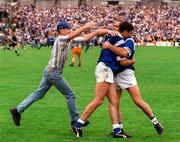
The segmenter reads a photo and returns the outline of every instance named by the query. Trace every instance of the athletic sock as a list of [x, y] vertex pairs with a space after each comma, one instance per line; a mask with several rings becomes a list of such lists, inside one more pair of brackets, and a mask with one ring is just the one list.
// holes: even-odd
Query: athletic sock
[[113, 124], [112, 127], [113, 125], [113, 130], [114, 134], [117, 134], [121, 132], [121, 129], [119, 124]]
[[76, 123], [76, 127], [79, 129], [83, 127], [83, 124], [86, 122], [82, 121], [84, 120], [78, 119]]
[[154, 116], [150, 118], [153, 125], [155, 125], [159, 123], [156, 117]]

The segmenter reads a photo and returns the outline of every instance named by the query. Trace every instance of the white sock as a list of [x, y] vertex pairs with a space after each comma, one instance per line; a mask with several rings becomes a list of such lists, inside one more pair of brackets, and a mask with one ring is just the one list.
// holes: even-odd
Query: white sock
[[152, 118], [154, 119], [151, 119], [152, 124], [154, 125], [158, 124], [158, 121], [156, 117]]
[[120, 128], [120, 125], [118, 124], [114, 124], [112, 125], [113, 129]]
[[86, 123], [85, 122], [79, 118], [77, 121], [82, 124]]

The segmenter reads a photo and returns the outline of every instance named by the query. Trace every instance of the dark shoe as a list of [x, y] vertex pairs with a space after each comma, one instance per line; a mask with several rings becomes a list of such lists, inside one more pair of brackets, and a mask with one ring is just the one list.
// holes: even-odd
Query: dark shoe
[[78, 64], [78, 67], [82, 66], [80, 65], [82, 64]]
[[131, 135], [127, 133], [122, 129], [121, 131], [123, 132], [121, 133], [127, 136], [127, 138], [131, 138], [132, 136]]
[[[125, 132], [124, 131], [122, 128], [121, 133], [121, 134], [125, 135], [127, 138], [131, 138], [132, 136]], [[113, 135], [114, 134], [113, 130], [110, 134], [109, 132], [109, 135]]]
[[10, 109], [11, 114], [14, 122], [16, 126], [19, 126], [20, 125], [21, 115], [17, 110], [17, 108], [14, 108]]
[[20, 56], [19, 52], [17, 55], [16, 53], [16, 56]]
[[161, 135], [162, 134], [164, 129], [162, 125], [159, 123], [158, 123], [154, 125], [154, 127], [159, 135]]
[[76, 137], [82, 137], [83, 133], [81, 129], [78, 129], [75, 125], [75, 123], [72, 127], [72, 130]]
[[87, 120], [83, 125], [83, 127], [85, 127], [89, 125], [91, 123]]
[[72, 67], [75, 65], [71, 63], [69, 66]]
[[113, 133], [113, 138], [128, 138], [127, 135], [126, 136], [123, 132], [122, 134], [122, 131], [118, 133]]
[[109, 133], [109, 135], [113, 135], [114, 132], [113, 131]]

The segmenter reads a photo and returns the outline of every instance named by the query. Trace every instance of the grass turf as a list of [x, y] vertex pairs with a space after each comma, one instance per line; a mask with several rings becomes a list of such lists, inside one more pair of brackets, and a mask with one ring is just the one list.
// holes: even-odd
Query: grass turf
[[[24, 50], [20, 50], [21, 55], [17, 57], [13, 51], [4, 51], [0, 48], [0, 142], [61, 142], [74, 142], [78, 141], [83, 142], [112, 142], [119, 141], [142, 142], [179, 142], [180, 136], [179, 131], [180, 133], [180, 107], [179, 103], [180, 97], [180, 57], [179, 55], [180, 49], [172, 47], [142, 47], [136, 48], [136, 66], [136, 75], [143, 98], [148, 102], [159, 120], [165, 126], [165, 131], [162, 136], [158, 136], [155, 131], [148, 118], [144, 115], [142, 111], [135, 106], [131, 100], [130, 96], [125, 92], [123, 96], [122, 103], [123, 121], [125, 130], [132, 134], [133, 138], [124, 140], [114, 139], [108, 135], [112, 128], [108, 112], [108, 104], [107, 99], [101, 107], [97, 109], [89, 119], [91, 124], [85, 129], [83, 138], [78, 139], [73, 136], [70, 130], [70, 119], [65, 99], [53, 86], [43, 99], [35, 103], [23, 113], [22, 117], [21, 126], [17, 128], [13, 123], [9, 111], [10, 108], [17, 105], [31, 93], [36, 89], [42, 77], [43, 70], [49, 59], [51, 50], [48, 48], [43, 48], [39, 50], [28, 47]], [[100, 51], [99, 47], [94, 49], [90, 49], [86, 54], [83, 50], [82, 59], [82, 67], [69, 67], [71, 55], [69, 57], [63, 73], [65, 78], [76, 93], [77, 102], [80, 114], [93, 97], [95, 82], [94, 72], [97, 60], [99, 56]]]

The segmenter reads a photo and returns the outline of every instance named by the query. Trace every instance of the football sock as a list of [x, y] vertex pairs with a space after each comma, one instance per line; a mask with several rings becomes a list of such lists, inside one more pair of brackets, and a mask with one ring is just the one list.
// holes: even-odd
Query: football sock
[[118, 124], [113, 124], [112, 127], [113, 125], [113, 130], [114, 134], [120, 133], [121, 131], [120, 125]]
[[80, 128], [84, 126], [82, 125], [86, 122], [82, 121], [84, 120], [78, 119], [76, 123], [76, 127], [80, 129]]
[[159, 124], [158, 123], [158, 121], [156, 117], [154, 116], [150, 118], [153, 125]]

